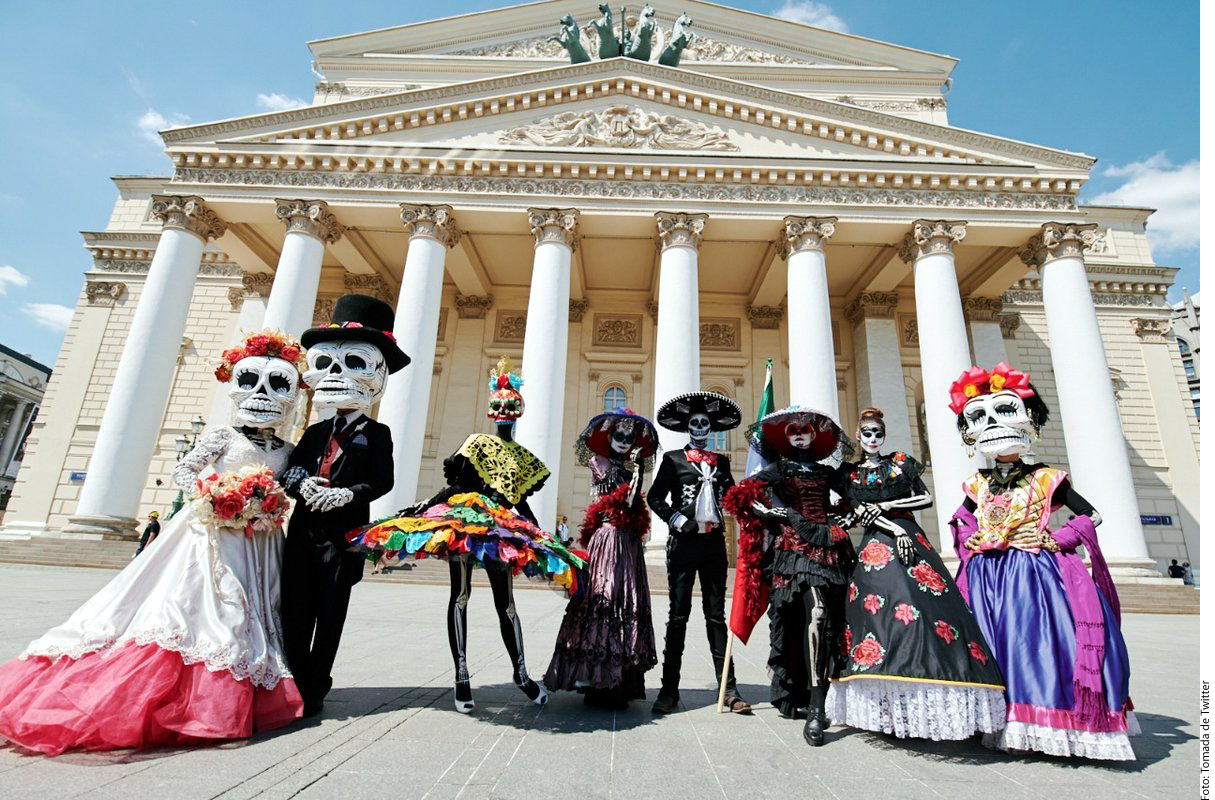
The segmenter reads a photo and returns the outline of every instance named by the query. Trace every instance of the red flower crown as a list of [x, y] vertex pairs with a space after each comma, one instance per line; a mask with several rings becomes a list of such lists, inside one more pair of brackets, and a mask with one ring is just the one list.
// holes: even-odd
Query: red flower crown
[[233, 365], [245, 358], [256, 356], [276, 357], [289, 362], [301, 373], [306, 369], [306, 361], [303, 348], [296, 339], [282, 332], [268, 329], [246, 335], [239, 346], [227, 349], [222, 353], [220, 362], [214, 373], [217, 380], [221, 382], [231, 381]]
[[976, 365], [965, 372], [949, 388], [950, 408], [955, 414], [961, 413], [966, 403], [972, 398], [1002, 391], [1013, 391], [1022, 399], [1035, 395], [1034, 390], [1029, 386], [1030, 376], [1013, 368], [1006, 362], [1001, 362], [989, 373]]

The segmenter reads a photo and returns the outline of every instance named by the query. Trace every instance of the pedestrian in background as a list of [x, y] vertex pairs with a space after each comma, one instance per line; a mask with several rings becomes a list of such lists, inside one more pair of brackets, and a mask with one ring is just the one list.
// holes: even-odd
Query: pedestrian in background
[[148, 523], [145, 528], [141, 537], [138, 548], [135, 552], [133, 557], [137, 556], [153, 541], [154, 541], [160, 532], [159, 511], [153, 511], [148, 514]]

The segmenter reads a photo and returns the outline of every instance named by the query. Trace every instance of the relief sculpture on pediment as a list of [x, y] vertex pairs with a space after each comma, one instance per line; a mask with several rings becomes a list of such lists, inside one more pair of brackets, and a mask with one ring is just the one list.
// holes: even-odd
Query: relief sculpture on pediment
[[699, 150], [738, 151], [738, 146], [729, 140], [728, 135], [697, 122], [621, 105], [611, 107], [602, 111], [564, 112], [527, 125], [512, 128], [500, 134], [499, 141], [505, 144], [529, 144], [547, 147], [586, 147], [641, 148], [671, 150]]

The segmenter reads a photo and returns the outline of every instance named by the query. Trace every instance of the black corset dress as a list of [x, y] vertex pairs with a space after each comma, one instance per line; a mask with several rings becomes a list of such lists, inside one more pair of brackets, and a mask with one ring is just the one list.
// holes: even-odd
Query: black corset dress
[[[957, 739], [1003, 727], [1003, 680], [994, 658], [976, 622], [943, 563], [909, 510], [888, 510], [882, 516], [904, 530], [914, 540], [915, 563], [907, 566], [898, 560], [894, 534], [873, 524], [864, 531], [847, 597], [845, 626], [840, 645], [844, 668], [829, 697], [828, 712], [833, 719], [855, 727], [920, 738]], [[921, 480], [922, 465], [902, 452], [880, 457], [875, 465], [845, 464], [840, 468], [841, 484], [851, 506], [928, 494]]]

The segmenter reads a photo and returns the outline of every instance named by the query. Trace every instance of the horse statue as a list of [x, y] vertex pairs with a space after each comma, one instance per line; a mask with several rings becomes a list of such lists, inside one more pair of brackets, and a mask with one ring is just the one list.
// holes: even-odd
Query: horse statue
[[678, 67], [683, 50], [697, 37], [690, 29], [693, 21], [689, 14], [683, 13], [676, 20], [672, 28], [671, 41], [659, 56], [658, 63], [669, 67]]
[[602, 15], [601, 19], [589, 21], [588, 26], [593, 26], [597, 32], [599, 42], [598, 53], [599, 59], [606, 59], [621, 56], [621, 45], [614, 31], [612, 14], [610, 6], [605, 3], [599, 5], [598, 9]]
[[590, 62], [591, 58], [582, 45], [580, 39], [581, 35], [579, 27], [571, 15], [567, 14], [559, 20], [562, 27], [560, 34], [548, 37], [547, 41], [559, 43], [568, 53], [571, 64]]
[[625, 54], [627, 57], [648, 62], [651, 56], [652, 41], [657, 29], [657, 23], [655, 19], [655, 9], [647, 3], [643, 8]]

